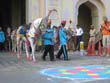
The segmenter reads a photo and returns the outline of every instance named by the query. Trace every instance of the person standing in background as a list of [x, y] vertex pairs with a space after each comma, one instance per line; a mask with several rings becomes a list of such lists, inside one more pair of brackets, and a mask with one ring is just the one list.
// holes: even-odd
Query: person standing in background
[[54, 25], [53, 27], [54, 33], [54, 50], [57, 50], [58, 48], [57, 43], [58, 31], [57, 27], [58, 29], [58, 27]]
[[3, 51], [4, 49], [5, 36], [4, 32], [3, 31], [1, 25], [0, 27], [0, 51]]
[[96, 35], [96, 31], [93, 25], [91, 25], [89, 35], [90, 33], [90, 37], [89, 41], [91, 44], [89, 45], [92, 45], [93, 40], [95, 42]]
[[68, 33], [69, 38], [70, 38], [67, 44], [68, 48], [68, 51], [72, 50], [72, 46], [73, 48], [72, 43], [72, 32], [73, 34], [72, 30], [73, 26], [72, 28], [72, 20], [69, 20], [69, 26], [67, 31]]
[[77, 25], [76, 32], [76, 46], [75, 46], [78, 51], [80, 51], [80, 41], [82, 40], [83, 32], [84, 34], [83, 29], [79, 26], [81, 25]]
[[[103, 47], [104, 53], [103, 51], [103, 56], [106, 56], [105, 51], [107, 46], [108, 46], [109, 49], [110, 47], [110, 23], [105, 15], [103, 18], [102, 28], [103, 34]], [[110, 56], [110, 51], [109, 54], [107, 56]], [[107, 44], [108, 45], [106, 45], [106, 44]]]

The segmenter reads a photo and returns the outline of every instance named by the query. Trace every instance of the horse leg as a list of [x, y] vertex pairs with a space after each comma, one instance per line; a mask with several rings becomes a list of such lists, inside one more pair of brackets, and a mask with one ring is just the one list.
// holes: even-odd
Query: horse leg
[[18, 37], [17, 37], [17, 59], [20, 60], [20, 56], [19, 52], [20, 48], [19, 46], [20, 42], [20, 38]]
[[25, 46], [26, 56], [27, 54], [26, 58], [29, 60], [30, 59], [28, 49], [29, 51], [28, 46], [26, 42], [27, 42], [26, 38], [25, 37]]
[[[32, 41], [30, 37], [28, 39], [30, 43], [31, 48], [32, 50]], [[32, 61], [32, 56], [33, 56], [31, 52], [31, 56], [29, 58], [30, 61]]]
[[36, 61], [34, 53], [35, 53], [35, 48], [34, 43], [34, 39], [31, 38], [29, 39], [32, 50], [32, 55], [31, 53], [33, 61], [35, 64]]
[[22, 51], [23, 40], [20, 40], [19, 42], [20, 46], [19, 53], [21, 56], [23, 49]]
[[16, 55], [17, 51], [17, 41], [14, 40], [13, 43], [13, 51]]
[[12, 40], [12, 52], [15, 53], [16, 53], [15, 48], [16, 50], [15, 46], [16, 42], [15, 44], [14, 40]]
[[27, 57], [25, 57], [29, 60], [30, 59], [29, 55], [28, 48], [27, 44], [25, 42], [25, 48]]
[[34, 50], [33, 55], [33, 62], [36, 63], [35, 54], [35, 49], [37, 42], [37, 40], [35, 40], [35, 43], [33, 45], [34, 48], [32, 49]]

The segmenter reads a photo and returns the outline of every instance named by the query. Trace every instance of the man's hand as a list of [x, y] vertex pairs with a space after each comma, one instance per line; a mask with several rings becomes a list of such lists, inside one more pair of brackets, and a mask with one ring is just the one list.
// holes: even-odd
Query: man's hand
[[108, 28], [109, 32], [110, 30], [110, 25]]

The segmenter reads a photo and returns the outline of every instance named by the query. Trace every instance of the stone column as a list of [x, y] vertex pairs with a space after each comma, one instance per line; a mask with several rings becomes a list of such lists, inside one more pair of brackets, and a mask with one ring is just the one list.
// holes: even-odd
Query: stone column
[[26, 0], [26, 23], [28, 23], [32, 22], [32, 0]]

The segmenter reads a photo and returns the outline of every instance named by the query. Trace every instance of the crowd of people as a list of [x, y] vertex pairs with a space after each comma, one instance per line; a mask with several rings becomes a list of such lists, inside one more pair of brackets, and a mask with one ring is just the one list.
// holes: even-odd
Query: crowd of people
[[[70, 49], [73, 43], [74, 45], [75, 50], [81, 51], [80, 50], [80, 42], [82, 39], [82, 37], [84, 33], [83, 29], [80, 25], [76, 25], [77, 28], [72, 31], [70, 28], [71, 31], [69, 32], [71, 32], [69, 36], [68, 37], [68, 32], [65, 27], [66, 23], [66, 21], [64, 20], [61, 21], [60, 26], [55, 26], [51, 27], [51, 23], [52, 23], [51, 19], [48, 19], [48, 22], [45, 33], [44, 32], [41, 36], [40, 34], [36, 37], [38, 37], [36, 49], [37, 51], [41, 51], [44, 50], [44, 52], [42, 58], [44, 60], [46, 60], [46, 57], [49, 52], [50, 60], [53, 61], [54, 61], [54, 50], [59, 50], [57, 54], [56, 53], [56, 57], [57, 59], [61, 59], [61, 57], [62, 53], [64, 56], [64, 60], [69, 60], [68, 55], [68, 50], [66, 49]], [[102, 27], [101, 25], [101, 30], [103, 33], [103, 49], [104, 51], [107, 45], [110, 46], [110, 23], [107, 18], [108, 17], [104, 17], [103, 20]], [[4, 48], [6, 44], [6, 40], [12, 40], [10, 39], [11, 33], [11, 29], [9, 28], [7, 28], [7, 36], [2, 29], [2, 27], [0, 27], [0, 51], [7, 50], [6, 48]], [[90, 33], [89, 31], [90, 37], [89, 39], [90, 43], [91, 43], [96, 40], [96, 36], [97, 36], [96, 30], [93, 24], [92, 26], [91, 24], [90, 29]], [[10, 50], [9, 46], [10, 47], [12, 48], [11, 43], [10, 46], [8, 43], [7, 47], [8, 46], [8, 50]], [[70, 25], [72, 23], [71, 19], [70, 21]], [[71, 40], [73, 39], [74, 41]], [[110, 48], [109, 46], [108, 48]], [[105, 55], [104, 53], [103, 55]]]

